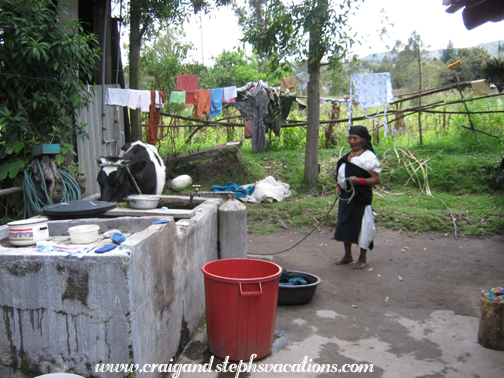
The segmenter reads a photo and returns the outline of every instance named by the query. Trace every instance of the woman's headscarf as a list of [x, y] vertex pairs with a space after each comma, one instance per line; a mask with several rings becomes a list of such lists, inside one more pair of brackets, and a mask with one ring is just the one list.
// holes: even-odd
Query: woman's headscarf
[[363, 141], [364, 142], [364, 146], [367, 150], [371, 150], [374, 154], [374, 150], [371, 143], [371, 137], [366, 127], [362, 126], [351, 126], [349, 130], [349, 135], [356, 135], [360, 137]]

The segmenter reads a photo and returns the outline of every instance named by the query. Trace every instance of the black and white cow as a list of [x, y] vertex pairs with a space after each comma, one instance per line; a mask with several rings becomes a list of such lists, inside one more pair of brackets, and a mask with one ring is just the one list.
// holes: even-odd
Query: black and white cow
[[135, 184], [131, 178], [126, 167], [127, 165], [131, 173], [142, 194], [161, 194], [164, 187], [166, 174], [164, 163], [154, 146], [137, 141], [123, 146], [120, 157], [100, 157], [97, 161], [101, 168], [97, 180], [101, 189], [101, 201], [112, 202], [116, 201], [120, 202], [130, 194], [138, 194]]

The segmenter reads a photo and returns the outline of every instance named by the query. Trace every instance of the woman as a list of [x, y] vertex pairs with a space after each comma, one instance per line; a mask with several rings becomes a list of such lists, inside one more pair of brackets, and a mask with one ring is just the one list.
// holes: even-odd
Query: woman
[[[372, 186], [380, 183], [380, 164], [371, 144], [371, 137], [364, 126], [354, 126], [350, 128], [348, 140], [352, 151], [345, 155], [338, 161], [336, 177], [337, 181], [336, 193], [340, 197], [337, 224], [334, 239], [344, 242], [345, 254], [341, 260], [337, 261], [336, 265], [352, 263], [353, 259], [351, 249], [352, 243], [360, 245], [360, 256], [353, 269], [363, 269], [366, 265], [366, 255], [367, 249], [373, 249], [373, 239], [375, 229], [371, 205], [372, 201]], [[352, 185], [355, 192], [352, 196]]]

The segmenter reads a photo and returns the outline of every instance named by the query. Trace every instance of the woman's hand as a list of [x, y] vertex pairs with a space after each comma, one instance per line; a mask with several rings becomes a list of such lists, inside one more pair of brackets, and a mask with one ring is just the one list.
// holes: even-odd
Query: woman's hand
[[352, 185], [360, 185], [360, 178], [355, 176], [351, 176], [350, 179], [352, 183]]
[[380, 174], [376, 172], [372, 171], [370, 173], [371, 177], [366, 179], [362, 179], [365, 182], [361, 183], [361, 182], [361, 178], [355, 176], [351, 176], [350, 179], [353, 185], [364, 185], [371, 186], [376, 185], [380, 183]]
[[341, 195], [341, 189], [339, 185], [339, 183], [336, 187], [336, 190], [335, 191], [337, 196], [340, 197]]

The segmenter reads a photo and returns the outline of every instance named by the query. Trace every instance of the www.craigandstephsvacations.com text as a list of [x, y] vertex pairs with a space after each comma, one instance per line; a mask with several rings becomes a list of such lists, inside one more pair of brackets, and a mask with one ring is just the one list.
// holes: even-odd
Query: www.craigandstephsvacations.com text
[[254, 358], [258, 355], [253, 354], [249, 361], [230, 362], [228, 357], [222, 362], [214, 364], [214, 356], [211, 356], [210, 361], [204, 364], [180, 364], [174, 363], [172, 358], [168, 364], [145, 364], [141, 367], [137, 364], [99, 364], [95, 365], [95, 372], [137, 373], [135, 372], [152, 373], [172, 373], [171, 377], [177, 378], [183, 373], [198, 373], [221, 372], [225, 373], [229, 372], [234, 373], [236, 378], [242, 373], [325, 373], [360, 373], [373, 372], [373, 364], [323, 364], [313, 363], [311, 358], [305, 356], [302, 362], [291, 364], [271, 364], [253, 363]]

